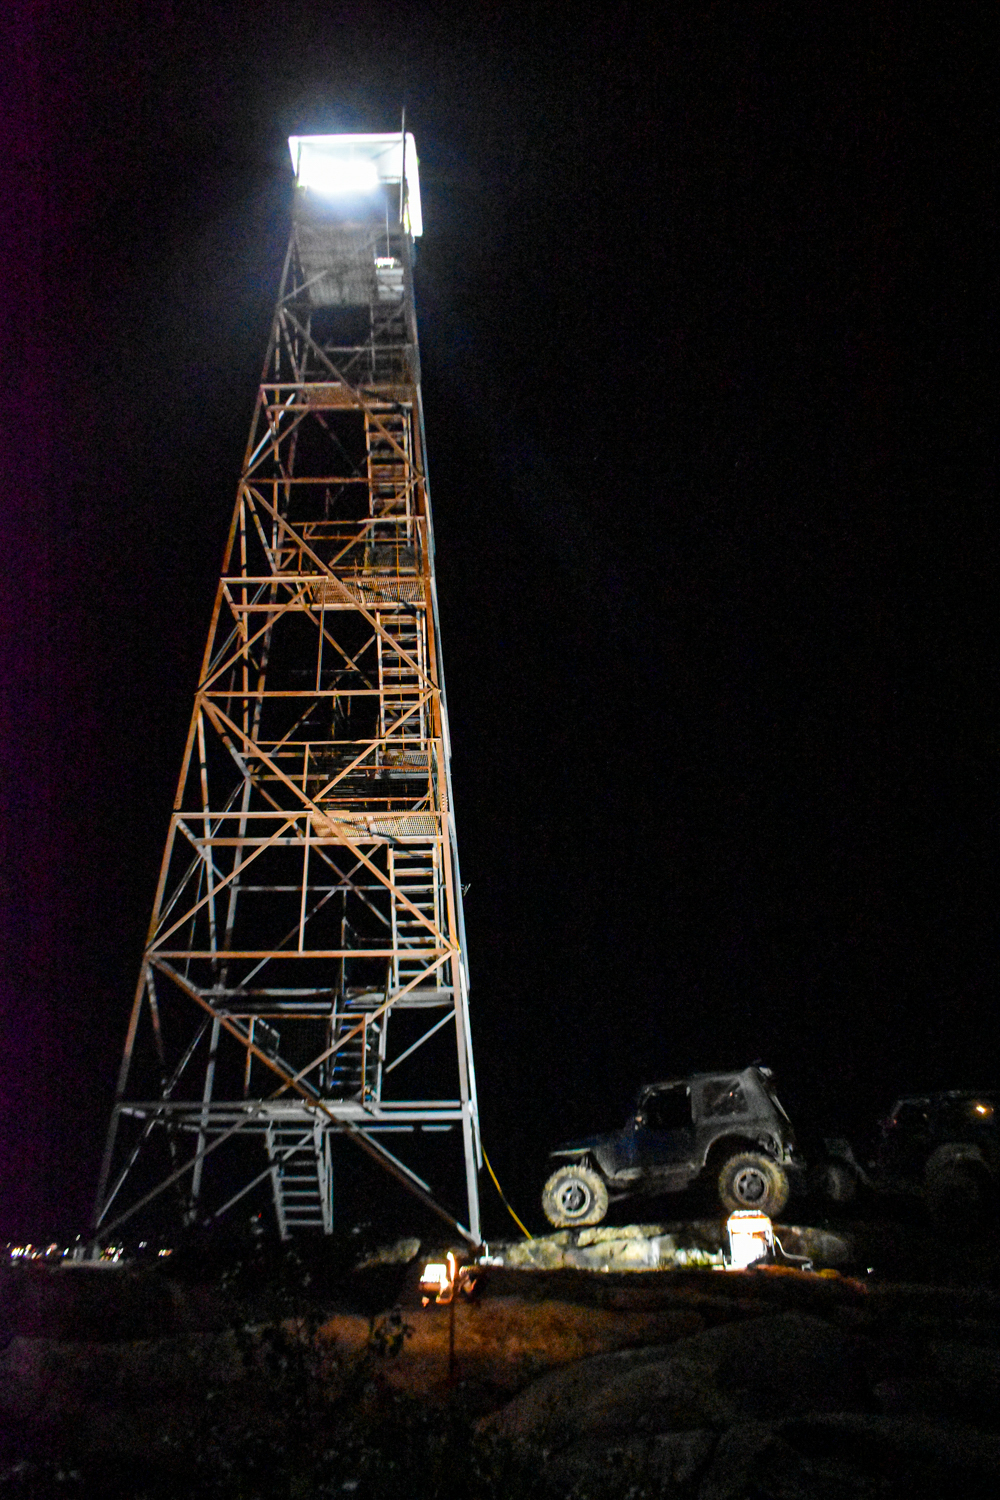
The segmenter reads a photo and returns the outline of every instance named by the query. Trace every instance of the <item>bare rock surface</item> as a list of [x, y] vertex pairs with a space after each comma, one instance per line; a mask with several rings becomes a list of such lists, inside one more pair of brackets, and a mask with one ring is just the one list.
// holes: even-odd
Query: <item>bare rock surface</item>
[[735, 1424], [721, 1435], [697, 1490], [697, 1500], [746, 1500], [746, 1496], [767, 1496], [779, 1500], [839, 1500], [848, 1496], [887, 1500], [937, 1497], [953, 1492], [977, 1500], [993, 1494], [1000, 1451], [996, 1443], [971, 1430], [957, 1430], [914, 1421], [901, 1421], [879, 1415], [827, 1414], [777, 1424], [755, 1423]]
[[[309, 1463], [326, 1464], [314, 1413], [333, 1412], [331, 1432], [342, 1431], [344, 1404], [377, 1436], [394, 1412], [420, 1413], [430, 1455], [441, 1424], [476, 1418], [479, 1441], [518, 1453], [547, 1496], [594, 1500], [659, 1496], [663, 1500], [867, 1500], [992, 1495], [1000, 1465], [1000, 1295], [990, 1285], [949, 1287], [864, 1281], [781, 1269], [727, 1274], [678, 1264], [638, 1274], [626, 1264], [597, 1274], [562, 1263], [548, 1269], [491, 1265], [481, 1273], [473, 1299], [460, 1298], [451, 1308], [420, 1304], [419, 1267], [406, 1244], [393, 1260], [379, 1254], [359, 1277], [330, 1283], [322, 1295], [297, 1283], [298, 1313], [274, 1311], [281, 1299], [171, 1281], [158, 1271], [19, 1268], [0, 1277], [0, 1458], [72, 1452], [100, 1464], [125, 1454], [138, 1465], [188, 1463], [191, 1433], [202, 1433], [235, 1463], [244, 1423], [260, 1454], [281, 1449], [287, 1423], [300, 1423], [298, 1442]], [[646, 1225], [630, 1237], [594, 1231], [563, 1246], [577, 1252], [652, 1242]], [[416, 1431], [406, 1416], [400, 1441]]]
[[490, 1424], [499, 1435], [562, 1446], [590, 1435], [614, 1436], [629, 1433], [666, 1433], [710, 1427], [719, 1428], [751, 1419], [766, 1420], [816, 1411], [868, 1410], [873, 1402], [864, 1371], [849, 1338], [818, 1318], [791, 1313], [705, 1330], [668, 1346], [627, 1351], [579, 1361], [568, 1369], [550, 1373], [514, 1399]]
[[[513, 1391], [550, 1367], [573, 1364], [603, 1351], [670, 1342], [687, 1336], [703, 1327], [703, 1317], [694, 1309], [662, 1307], [652, 1309], [581, 1306], [565, 1299], [536, 1302], [515, 1295], [456, 1303], [454, 1314], [454, 1370], [449, 1374], [450, 1319], [447, 1308], [407, 1309], [403, 1316], [406, 1331], [398, 1356], [385, 1362], [381, 1377], [393, 1389], [443, 1394], [453, 1382], [474, 1382], [501, 1393]], [[357, 1343], [357, 1331], [349, 1320], [340, 1315], [324, 1323], [320, 1336], [334, 1347], [347, 1348]]]
[[[711, 1328], [666, 1347], [631, 1350], [591, 1358], [541, 1377], [481, 1425], [505, 1441], [536, 1445], [555, 1484], [570, 1492], [596, 1496], [635, 1493], [697, 1496], [697, 1500], [747, 1500], [748, 1496], [790, 1500], [839, 1500], [840, 1496], [885, 1497], [940, 1494], [957, 1485], [965, 1495], [986, 1495], [1000, 1470], [1000, 1438], [966, 1422], [929, 1419], [926, 1413], [901, 1417], [881, 1412], [865, 1371], [873, 1351], [816, 1317], [786, 1313]], [[982, 1350], [962, 1367], [973, 1382], [995, 1367], [993, 1350]]]
[[698, 1483], [707, 1471], [718, 1443], [718, 1434], [711, 1430], [693, 1430], [647, 1436], [639, 1434], [629, 1435], [611, 1443], [598, 1437], [579, 1439], [558, 1452], [546, 1454], [545, 1469], [556, 1491], [565, 1495], [624, 1496], [630, 1492], [669, 1496], [688, 1496], [696, 1494]]
[[[719, 1220], [683, 1223], [613, 1226], [604, 1224], [591, 1228], [557, 1231], [548, 1235], [492, 1246], [496, 1263], [510, 1268], [544, 1270], [566, 1269], [612, 1271], [722, 1267], [724, 1230]], [[817, 1269], [845, 1269], [857, 1259], [851, 1236], [822, 1229], [789, 1225], [778, 1225], [780, 1243], [787, 1255], [810, 1258]]]

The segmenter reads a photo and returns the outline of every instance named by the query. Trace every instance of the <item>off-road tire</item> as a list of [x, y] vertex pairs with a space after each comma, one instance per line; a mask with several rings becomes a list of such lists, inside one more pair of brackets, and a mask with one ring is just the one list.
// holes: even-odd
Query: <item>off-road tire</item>
[[788, 1178], [781, 1166], [762, 1153], [744, 1152], [730, 1158], [724, 1164], [718, 1177], [718, 1189], [721, 1202], [729, 1212], [751, 1209], [759, 1210], [772, 1218], [779, 1216], [787, 1202], [789, 1194]]
[[957, 1221], [967, 1227], [978, 1227], [995, 1214], [991, 1185], [986, 1174], [973, 1163], [953, 1161], [936, 1164], [927, 1170], [925, 1182], [925, 1201], [932, 1217], [942, 1223]]
[[606, 1184], [597, 1172], [586, 1166], [573, 1164], [558, 1168], [545, 1183], [542, 1194], [542, 1208], [550, 1224], [560, 1228], [593, 1225], [602, 1221], [608, 1209], [608, 1193]]
[[858, 1179], [856, 1173], [845, 1162], [829, 1162], [822, 1168], [818, 1190], [831, 1202], [839, 1205], [845, 1205], [853, 1201], [857, 1193]]

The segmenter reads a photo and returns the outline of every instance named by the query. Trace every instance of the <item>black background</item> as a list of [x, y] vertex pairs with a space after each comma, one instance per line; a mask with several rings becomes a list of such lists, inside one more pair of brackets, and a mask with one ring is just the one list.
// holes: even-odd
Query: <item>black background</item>
[[[579, 1130], [617, 1123], [640, 1082], [697, 1067], [770, 1061], [793, 1117], [861, 1132], [901, 1091], [995, 1080], [995, 836], [992, 670], [996, 145], [990, 8], [828, 7], [770, 3], [645, 6], [152, 3], [22, 7], [5, 47], [3, 294], [4, 926], [0, 1234], [35, 1238], [84, 1228], [287, 233], [291, 184], [288, 133], [398, 129], [403, 102], [420, 151], [425, 224], [417, 274], [428, 439], [484, 1142], [509, 1196], [534, 1224], [547, 1146]], [[505, 1224], [490, 1196], [486, 1231]]]

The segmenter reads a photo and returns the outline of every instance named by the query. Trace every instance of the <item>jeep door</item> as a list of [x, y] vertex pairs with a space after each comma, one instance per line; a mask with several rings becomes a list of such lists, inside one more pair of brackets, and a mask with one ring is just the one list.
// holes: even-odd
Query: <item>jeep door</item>
[[669, 1191], [684, 1188], [696, 1174], [698, 1167], [694, 1159], [694, 1132], [690, 1089], [687, 1084], [676, 1084], [653, 1089], [641, 1096], [637, 1115], [634, 1141], [636, 1162], [650, 1186]]

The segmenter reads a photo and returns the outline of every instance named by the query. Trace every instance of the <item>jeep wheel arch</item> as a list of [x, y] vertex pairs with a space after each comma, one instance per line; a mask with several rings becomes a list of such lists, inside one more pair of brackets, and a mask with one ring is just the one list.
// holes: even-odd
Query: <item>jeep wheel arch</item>
[[716, 1178], [726, 1162], [737, 1155], [747, 1153], [769, 1154], [758, 1140], [741, 1134], [727, 1133], [713, 1140], [705, 1156], [704, 1169], [706, 1175]]

